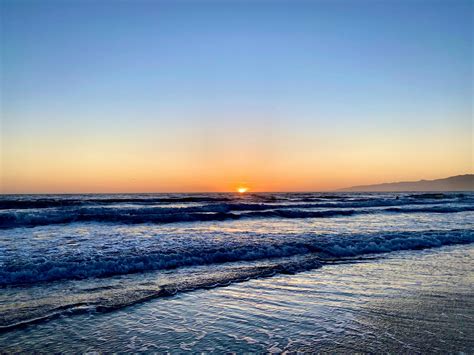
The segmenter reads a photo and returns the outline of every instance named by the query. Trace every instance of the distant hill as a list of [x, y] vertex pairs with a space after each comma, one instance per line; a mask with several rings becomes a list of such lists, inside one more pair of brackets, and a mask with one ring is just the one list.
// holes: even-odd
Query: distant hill
[[467, 174], [465, 175], [459, 175], [441, 179], [431, 180], [426, 180], [403, 182], [383, 183], [379, 184], [355, 186], [347, 188], [341, 189], [338, 191], [367, 192], [389, 192], [412, 191], [474, 191], [474, 174]]

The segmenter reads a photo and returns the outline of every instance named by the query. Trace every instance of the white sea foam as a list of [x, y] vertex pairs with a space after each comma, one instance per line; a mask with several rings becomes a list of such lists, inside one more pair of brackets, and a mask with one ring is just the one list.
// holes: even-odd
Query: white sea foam
[[179, 268], [178, 267], [263, 259], [308, 254], [317, 252], [332, 257], [344, 257], [411, 249], [420, 249], [445, 245], [468, 243], [474, 242], [474, 231], [469, 229], [452, 230], [373, 233], [369, 234], [329, 235], [280, 236], [276, 238], [248, 238], [238, 241], [223, 239], [211, 239], [205, 242], [200, 238], [196, 239], [191, 237], [187, 240], [158, 241], [151, 243], [146, 242], [138, 249], [132, 246], [124, 245], [119, 249], [111, 247], [78, 251], [73, 247], [63, 254], [42, 254], [40, 249], [34, 252], [37, 254], [13, 258], [3, 258], [3, 266], [0, 272], [0, 285], [6, 285], [68, 279], [77, 279], [91, 277], [100, 277], [154, 270]]

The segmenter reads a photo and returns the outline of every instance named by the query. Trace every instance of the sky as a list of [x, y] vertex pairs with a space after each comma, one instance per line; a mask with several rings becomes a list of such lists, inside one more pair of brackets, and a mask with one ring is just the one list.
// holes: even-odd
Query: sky
[[252, 191], [323, 191], [360, 184], [438, 178], [473, 172], [473, 1], [344, 0], [166, 1], [76, 0], [62, 1], [0, 0], [0, 105], [1, 113], [0, 193], [161, 192], [233, 191], [240, 185]]

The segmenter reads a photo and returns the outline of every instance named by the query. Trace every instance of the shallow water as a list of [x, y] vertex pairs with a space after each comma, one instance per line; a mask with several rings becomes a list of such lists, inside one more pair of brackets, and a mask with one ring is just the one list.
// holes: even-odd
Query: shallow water
[[29, 350], [82, 352], [87, 351], [237, 351], [305, 351], [432, 352], [472, 351], [474, 326], [474, 294], [472, 289], [474, 270], [474, 246], [470, 244], [417, 251], [405, 251], [351, 264], [336, 264], [294, 275], [282, 275], [235, 284], [225, 287], [179, 294], [173, 297], [158, 299], [109, 313], [88, 313], [71, 317], [66, 315], [49, 322], [37, 324], [0, 335], [0, 342], [4, 351], [18, 351]]
[[[183, 337], [196, 345], [179, 345], [182, 350], [205, 350], [211, 343], [222, 344], [221, 350], [242, 344], [242, 349], [302, 349], [306, 346], [331, 350], [335, 343], [308, 342], [307, 338], [293, 346], [293, 336], [283, 334], [291, 324], [272, 322], [272, 329], [282, 329], [281, 340], [277, 345], [253, 336], [258, 330], [250, 324], [260, 317], [272, 317], [259, 308], [281, 307], [273, 301], [286, 295], [283, 320], [314, 306], [305, 303], [305, 292], [319, 300], [310, 315], [319, 315], [321, 322], [296, 323], [294, 331], [303, 334], [307, 330], [312, 334], [321, 327], [324, 337], [347, 331], [338, 324], [347, 320], [349, 304], [334, 304], [337, 297], [329, 292], [326, 300], [321, 292], [333, 284], [339, 284], [337, 294], [354, 294], [358, 315], [367, 311], [358, 302], [366, 290], [353, 288], [375, 272], [373, 282], [381, 296], [387, 303], [393, 288], [398, 293], [406, 291], [399, 282], [405, 276], [392, 272], [393, 262], [400, 259], [405, 271], [412, 268], [413, 288], [408, 297], [415, 300], [427, 296], [415, 283], [422, 279], [431, 285], [427, 292], [444, 292], [429, 280], [436, 267], [418, 264], [427, 255], [437, 260], [439, 272], [450, 272], [454, 285], [472, 264], [472, 244], [474, 240], [474, 193], [420, 194], [367, 194], [346, 193], [342, 194], [275, 194], [241, 195], [227, 194], [69, 195], [0, 196], [0, 326], [3, 330], [2, 345], [7, 346], [15, 336], [32, 346], [31, 338], [38, 342], [38, 349], [60, 350], [44, 343], [42, 329], [58, 326], [65, 327], [59, 333], [72, 339], [107, 338], [116, 350], [131, 345], [102, 323], [104, 334], [100, 335], [89, 333], [105, 319], [118, 317], [110, 327], [125, 327], [121, 331], [139, 337], [149, 333], [152, 348], [173, 344]], [[219, 314], [231, 310], [230, 318], [238, 315], [249, 328], [240, 328], [238, 335], [233, 336], [231, 324], [223, 322], [203, 338], [214, 340], [202, 343], [190, 328], [194, 324], [184, 312], [200, 302], [196, 298], [227, 292], [233, 303], [228, 305], [221, 299], [200, 304]], [[150, 317], [140, 311], [135, 325], [128, 317], [149, 306], [169, 308], [159, 316], [171, 321], [163, 335], [145, 327]], [[344, 283], [340, 285], [341, 275], [331, 275], [330, 270], [343, 270]], [[247, 297], [258, 298], [268, 293], [268, 297], [254, 304]], [[103, 349], [101, 343], [87, 342], [97, 349]], [[371, 264], [382, 268], [381, 274], [373, 271]], [[326, 325], [324, 315], [328, 312], [339, 316], [329, 317]], [[361, 334], [373, 343], [366, 328]], [[383, 287], [384, 279], [397, 285]], [[26, 349], [20, 341], [15, 343], [18, 349]], [[234, 296], [229, 295], [230, 290], [242, 290]], [[278, 287], [280, 280], [286, 280], [287, 286]], [[233, 285], [218, 291], [212, 287]], [[328, 276], [323, 285], [317, 278]], [[332, 334], [325, 326], [338, 330]], [[187, 300], [179, 307], [179, 299]], [[351, 343], [347, 338], [341, 346]], [[77, 331], [77, 337], [67, 333]], [[372, 295], [367, 302], [374, 304]], [[200, 332], [203, 325], [195, 325]], [[86, 325], [89, 318], [94, 324]]]

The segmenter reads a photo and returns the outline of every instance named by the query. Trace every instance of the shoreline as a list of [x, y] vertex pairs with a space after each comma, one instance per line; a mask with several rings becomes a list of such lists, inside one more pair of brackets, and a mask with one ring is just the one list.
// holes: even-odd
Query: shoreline
[[471, 351], [474, 346], [470, 338], [474, 330], [474, 296], [469, 275], [473, 272], [474, 244], [469, 244], [416, 251], [395, 252], [378, 259], [352, 264], [329, 265], [323, 268], [292, 275], [282, 275], [235, 284], [225, 287], [180, 294], [174, 297], [154, 300], [106, 314], [93, 313], [74, 316], [63, 316], [48, 322], [0, 334], [0, 348], [5, 352], [26, 351], [181, 351], [299, 351], [346, 352], [352, 351], [371, 352], [397, 351], [402, 352], [436, 352]]

